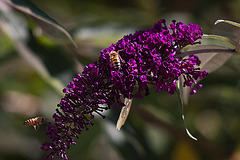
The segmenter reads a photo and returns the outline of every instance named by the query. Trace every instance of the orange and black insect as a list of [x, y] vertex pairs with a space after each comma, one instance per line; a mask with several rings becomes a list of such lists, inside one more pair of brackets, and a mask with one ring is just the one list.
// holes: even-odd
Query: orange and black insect
[[44, 117], [36, 117], [34, 118], [33, 118], [26, 120], [23, 124], [27, 126], [33, 126], [35, 130], [36, 131], [37, 131], [37, 127], [42, 124], [46, 121]]
[[116, 69], [120, 69], [121, 65], [121, 58], [119, 54], [119, 51], [122, 51], [120, 50], [118, 51], [112, 51], [109, 53], [105, 53], [108, 54], [109, 54], [110, 58], [111, 65], [112, 64], [115, 68]]

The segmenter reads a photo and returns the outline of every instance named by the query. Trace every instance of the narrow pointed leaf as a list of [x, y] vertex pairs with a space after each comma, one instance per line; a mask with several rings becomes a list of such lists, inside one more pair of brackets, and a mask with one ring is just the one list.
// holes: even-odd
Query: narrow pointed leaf
[[187, 126], [185, 122], [184, 113], [184, 103], [185, 105], [184, 98], [184, 89], [186, 88], [190, 88], [188, 87], [183, 87], [183, 78], [180, 78], [183, 76], [181, 76], [178, 81], [177, 87], [178, 86], [177, 92], [178, 91], [179, 106], [181, 114], [181, 118], [182, 118], [185, 129], [186, 132], [188, 136], [194, 140], [198, 141], [196, 140], [198, 139], [194, 137], [187, 128]]
[[[215, 52], [217, 53], [209, 52], [211, 53], [205, 53], [197, 54], [199, 58], [201, 61], [200, 69], [202, 70], [206, 70], [209, 74], [210, 73], [221, 67], [232, 55], [232, 54], [227, 53], [223, 52], [219, 53]], [[197, 45], [199, 46], [195, 46], [189, 49], [190, 51], [206, 49], [225, 49], [224, 47], [212, 45]], [[182, 91], [179, 93], [183, 94], [181, 95], [184, 106], [188, 104], [188, 100], [191, 89], [188, 87], [182, 87]]]
[[30, 1], [28, 0], [3, 0], [13, 7], [24, 13], [32, 16], [49, 24], [53, 26], [65, 34], [70, 40], [74, 45], [75, 47], [76, 45], [72, 37], [64, 27], [52, 18], [46, 14], [46, 13], [41, 10]]
[[204, 33], [203, 38], [209, 38], [219, 40], [224, 41], [234, 46], [235, 47], [236, 46], [236, 42], [235, 42], [232, 40], [226, 37], [217, 35], [209, 35], [205, 34]]
[[219, 23], [225, 23], [238, 27], [240, 27], [240, 23], [232, 22], [234, 21], [224, 20], [218, 20], [213, 24], [217, 25]]
[[[185, 130], [188, 136], [194, 140], [197, 141], [197, 138], [194, 137], [187, 128], [186, 126], [185, 119], [183, 111], [182, 112], [182, 118], [185, 128]], [[182, 107], [183, 109], [183, 106]]]
[[[201, 64], [200, 66], [201, 70], [207, 70], [209, 74], [210, 73], [221, 67], [232, 55], [232, 54], [222, 52], [220, 53], [211, 52], [209, 53], [204, 53], [198, 54], [199, 59], [201, 60]], [[209, 49], [225, 49], [224, 47], [213, 45], [199, 45], [191, 48], [190, 50], [194, 50]]]
[[[177, 84], [178, 88], [179, 96], [181, 105], [183, 105], [185, 102], [184, 95], [184, 91], [183, 87], [184, 89], [183, 84], [184, 80], [182, 74], [179, 78], [178, 82], [178, 86]], [[186, 87], [184, 88], [188, 88], [190, 87]]]

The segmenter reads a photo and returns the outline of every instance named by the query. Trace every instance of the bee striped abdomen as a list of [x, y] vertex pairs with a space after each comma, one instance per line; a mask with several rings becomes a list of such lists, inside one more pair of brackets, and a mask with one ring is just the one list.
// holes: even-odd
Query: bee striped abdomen
[[24, 123], [24, 125], [29, 126], [30, 125], [34, 125], [34, 123], [33, 119], [28, 119], [30, 120], [26, 120]]
[[110, 56], [110, 60], [111, 64], [115, 67], [113, 68], [120, 69], [121, 65], [121, 61], [120, 58], [121, 60], [119, 53], [115, 51], [110, 51], [112, 52], [108, 53]]

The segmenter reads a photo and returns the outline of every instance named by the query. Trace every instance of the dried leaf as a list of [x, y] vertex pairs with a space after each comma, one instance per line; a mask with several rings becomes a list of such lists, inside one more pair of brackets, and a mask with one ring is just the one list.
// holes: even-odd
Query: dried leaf
[[131, 106], [132, 104], [132, 100], [134, 99], [131, 99], [125, 98], [124, 102], [125, 106], [123, 106], [117, 122], [116, 129], [118, 130], [122, 129], [121, 128], [124, 124], [127, 118], [130, 111]]

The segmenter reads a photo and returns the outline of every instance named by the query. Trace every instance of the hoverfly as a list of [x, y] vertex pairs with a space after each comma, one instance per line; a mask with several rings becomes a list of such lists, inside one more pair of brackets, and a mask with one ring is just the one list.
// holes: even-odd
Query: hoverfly
[[123, 106], [117, 122], [116, 129], [118, 130], [122, 129], [121, 128], [124, 124], [127, 118], [130, 111], [130, 110], [132, 103], [133, 98], [130, 99], [126, 98], [125, 97], [124, 102], [125, 106]]
[[120, 69], [121, 65], [121, 60], [122, 60], [119, 54], [120, 53], [118, 52], [123, 50], [119, 50], [117, 51], [112, 51], [109, 53], [105, 53], [108, 54], [109, 54], [110, 58], [110, 61], [112, 65], [113, 65], [115, 69]]
[[45, 122], [45, 118], [43, 117], [34, 117], [36, 118], [32, 118], [27, 120], [23, 123], [25, 126], [33, 126], [36, 132], [38, 127], [38, 126], [44, 123]]

